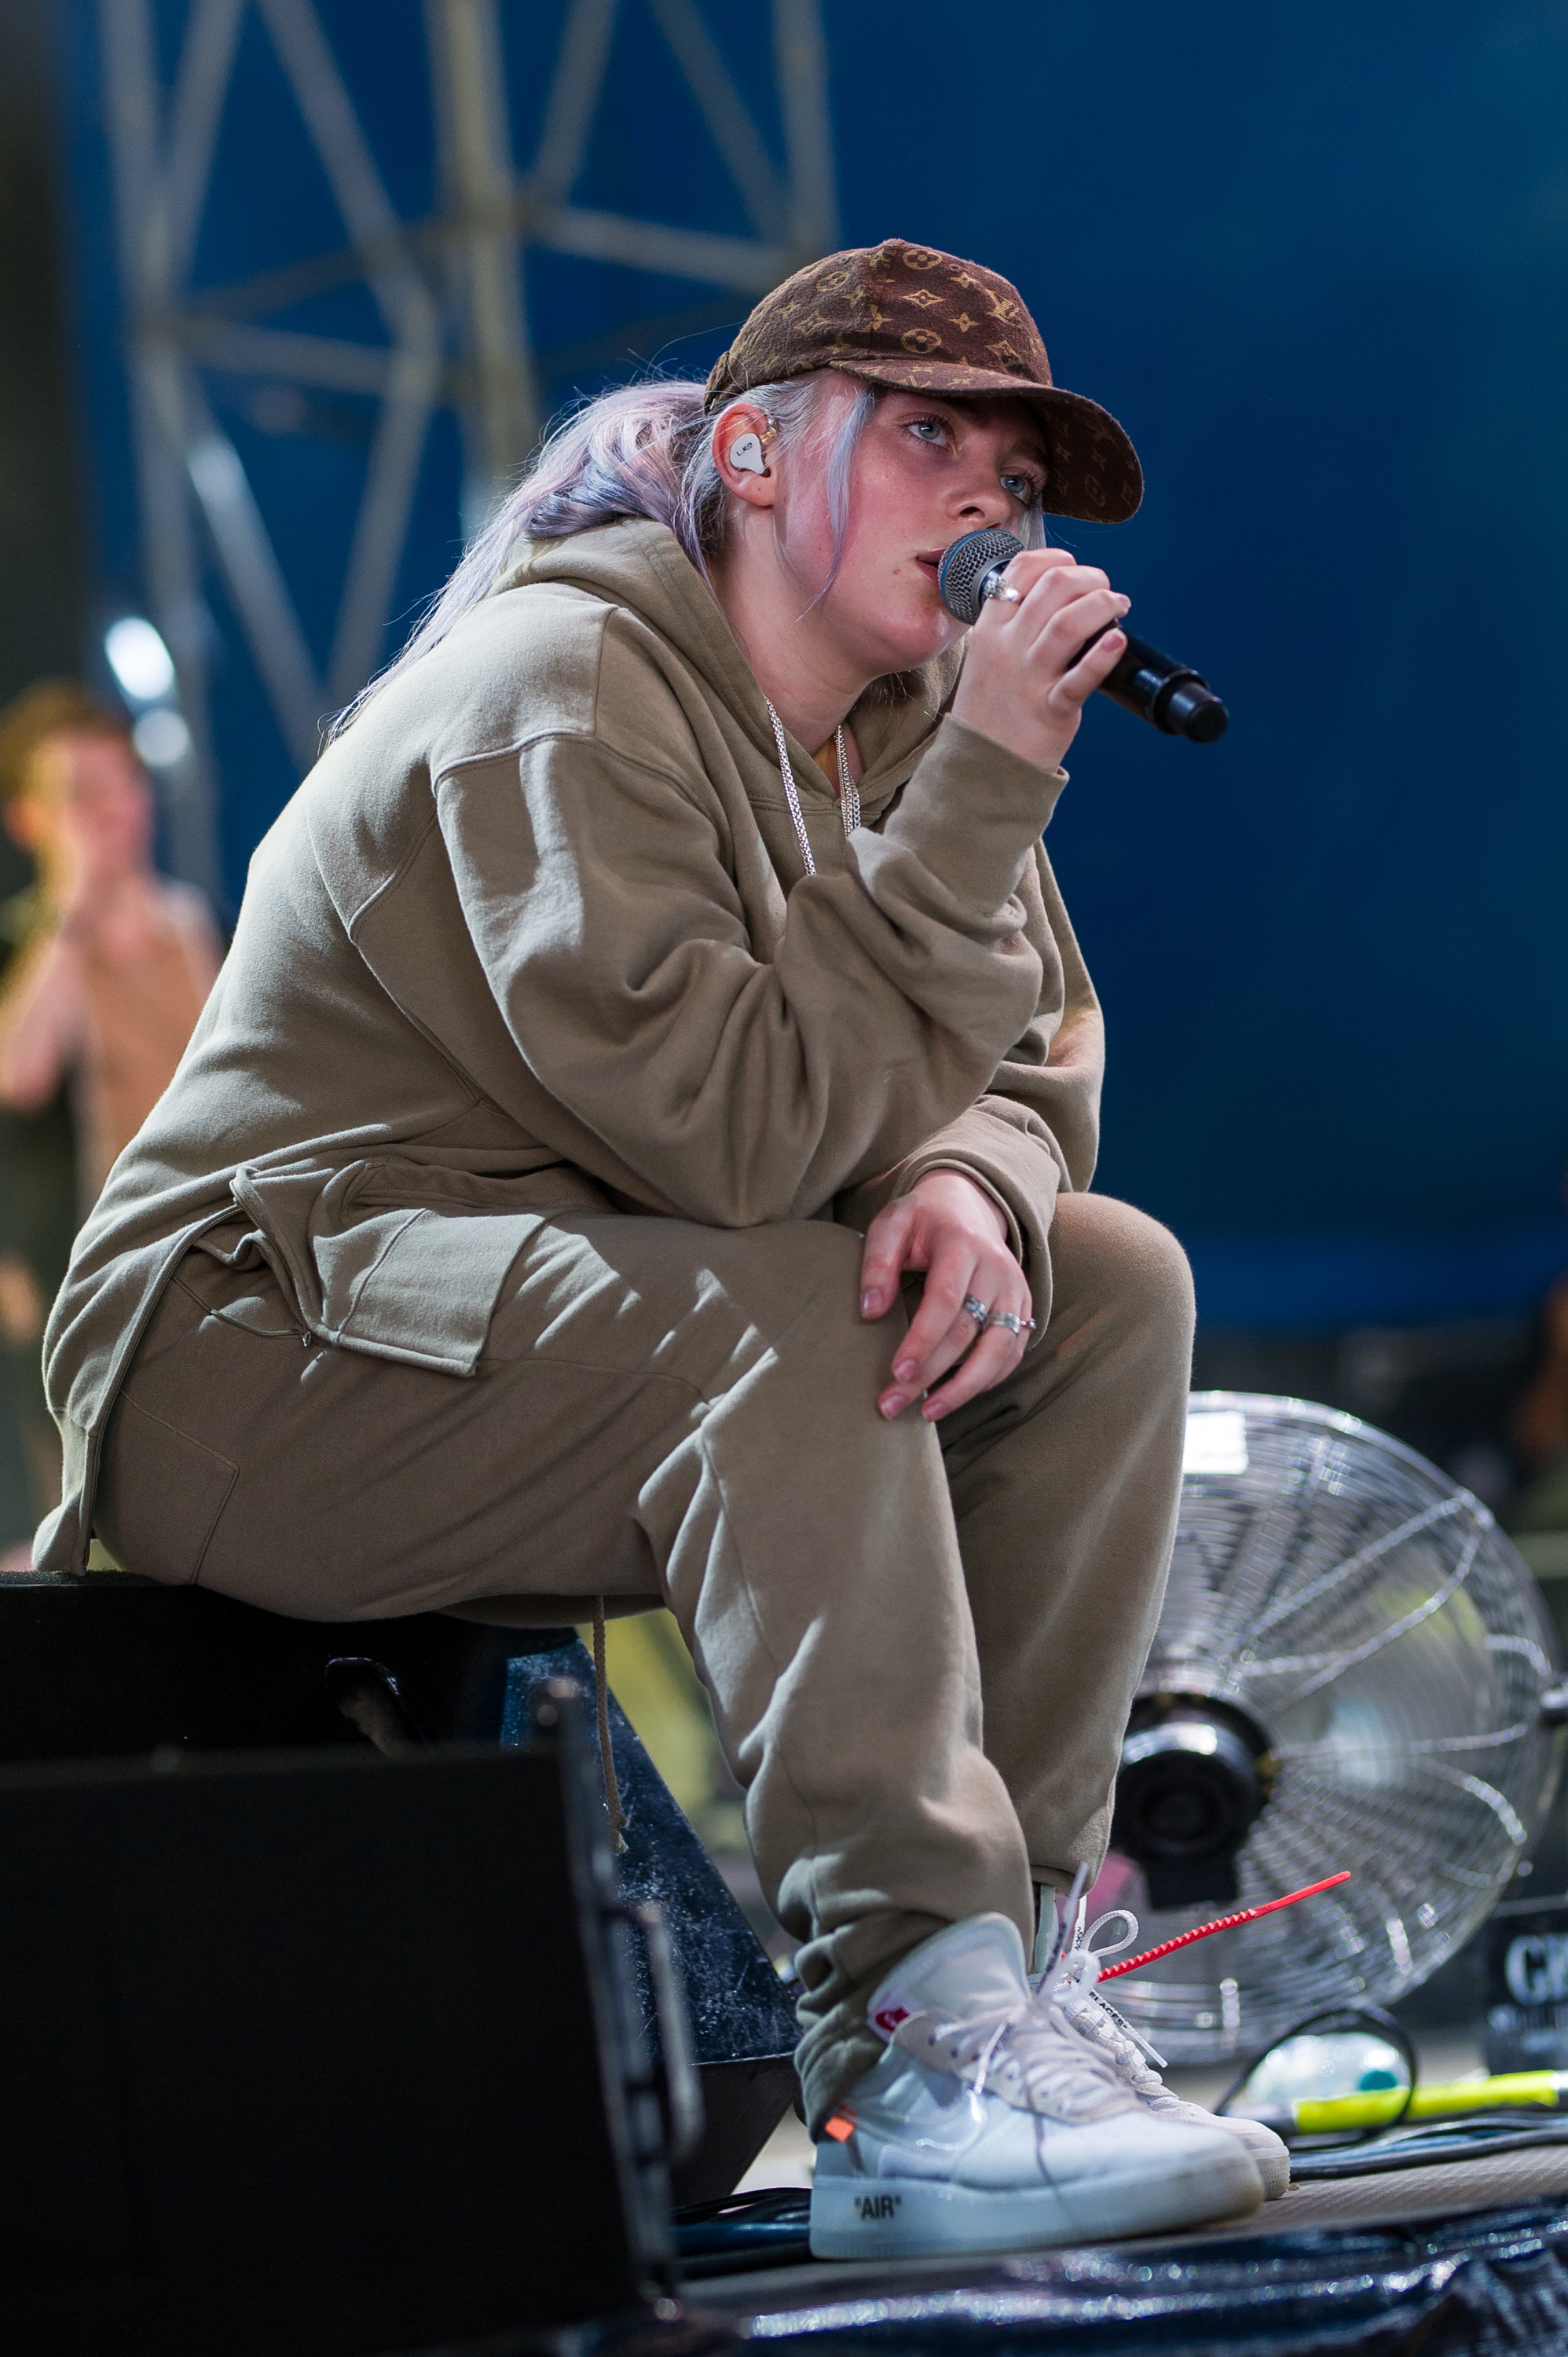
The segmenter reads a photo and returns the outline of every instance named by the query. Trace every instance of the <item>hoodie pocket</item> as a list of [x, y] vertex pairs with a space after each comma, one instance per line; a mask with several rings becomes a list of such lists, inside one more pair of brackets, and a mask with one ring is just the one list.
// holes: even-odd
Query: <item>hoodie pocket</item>
[[[467, 1173], [423, 1172], [407, 1164], [361, 1161], [328, 1174], [308, 1168], [263, 1172], [242, 1168], [231, 1182], [235, 1199], [255, 1222], [270, 1261], [292, 1289], [303, 1323], [321, 1340], [402, 1363], [459, 1376], [472, 1375], [483, 1350], [495, 1304], [516, 1258], [544, 1224], [549, 1211], [571, 1200], [573, 1172], [533, 1174], [505, 1184]], [[435, 1201], [409, 1200], [416, 1185]], [[516, 1202], [525, 1188], [537, 1201]]]
[[314, 1257], [322, 1289], [324, 1330], [343, 1346], [461, 1376], [472, 1373], [482, 1351], [497, 1297], [517, 1256], [544, 1223], [542, 1214], [489, 1212], [464, 1215], [422, 1208], [373, 1212], [338, 1233], [315, 1236]]

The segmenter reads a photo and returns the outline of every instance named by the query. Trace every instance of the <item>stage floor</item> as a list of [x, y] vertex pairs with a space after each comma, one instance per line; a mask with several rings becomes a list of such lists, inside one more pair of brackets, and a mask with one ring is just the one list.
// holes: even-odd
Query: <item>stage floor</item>
[[[1247, 2238], [1388, 2230], [1568, 2199], [1568, 2147], [1556, 2147], [1299, 2187], [1239, 2222], [1177, 2235], [1072, 2247], [1047, 2255], [1060, 2262], [1090, 2251], [1187, 2261]], [[824, 2309], [891, 2297], [932, 2294], [1004, 2279], [1012, 2270], [1046, 2255], [1019, 2253], [971, 2260], [928, 2259], [896, 2262], [809, 2262], [692, 2283], [688, 2296], [693, 2305], [734, 2321], [811, 2309], [820, 2325]]]

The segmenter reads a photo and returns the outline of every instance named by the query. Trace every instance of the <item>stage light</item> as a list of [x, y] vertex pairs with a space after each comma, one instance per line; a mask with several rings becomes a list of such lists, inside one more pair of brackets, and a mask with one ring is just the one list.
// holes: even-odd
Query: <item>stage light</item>
[[165, 705], [145, 712], [133, 728], [133, 741], [139, 758], [149, 768], [162, 770], [175, 767], [191, 748], [190, 732], [181, 715]]
[[130, 701], [138, 705], [154, 705], [170, 696], [176, 686], [175, 666], [165, 641], [152, 623], [140, 616], [127, 616], [113, 623], [104, 634], [104, 651], [120, 688]]

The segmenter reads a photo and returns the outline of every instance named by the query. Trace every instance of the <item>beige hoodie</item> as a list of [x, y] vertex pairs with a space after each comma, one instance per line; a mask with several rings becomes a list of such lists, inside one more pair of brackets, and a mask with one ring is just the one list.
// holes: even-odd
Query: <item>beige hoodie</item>
[[846, 839], [836, 799], [805, 748], [790, 747], [818, 875], [804, 877], [764, 700], [711, 594], [665, 527], [632, 522], [535, 545], [436, 650], [397, 677], [325, 754], [255, 852], [232, 948], [173, 1083], [118, 1163], [81, 1238], [45, 1340], [47, 1390], [65, 1439], [65, 1501], [40, 1531], [35, 1560], [56, 1570], [85, 1566], [100, 1439], [120, 1381], [174, 1265], [204, 1230], [242, 1217], [311, 1333], [334, 1343], [460, 1377], [473, 1373], [510, 1262], [549, 1210], [593, 1203], [726, 1227], [826, 1216], [857, 1226], [933, 1167], [968, 1170], [1004, 1206], [1016, 1250], [1037, 1272], [1058, 1187], [1090, 1183], [1103, 1048], [1100, 1012], [1038, 839], [1063, 783], [940, 714], [958, 665], [945, 658], [914, 702], [857, 705], [863, 827]]

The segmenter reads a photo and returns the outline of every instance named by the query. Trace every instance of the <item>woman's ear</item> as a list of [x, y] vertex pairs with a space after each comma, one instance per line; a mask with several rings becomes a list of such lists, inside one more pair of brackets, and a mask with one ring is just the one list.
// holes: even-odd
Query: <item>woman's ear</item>
[[748, 504], [763, 510], [774, 505], [777, 487], [768, 457], [768, 445], [776, 441], [778, 429], [761, 408], [740, 401], [725, 409], [714, 426], [713, 446], [715, 463], [727, 490]]

